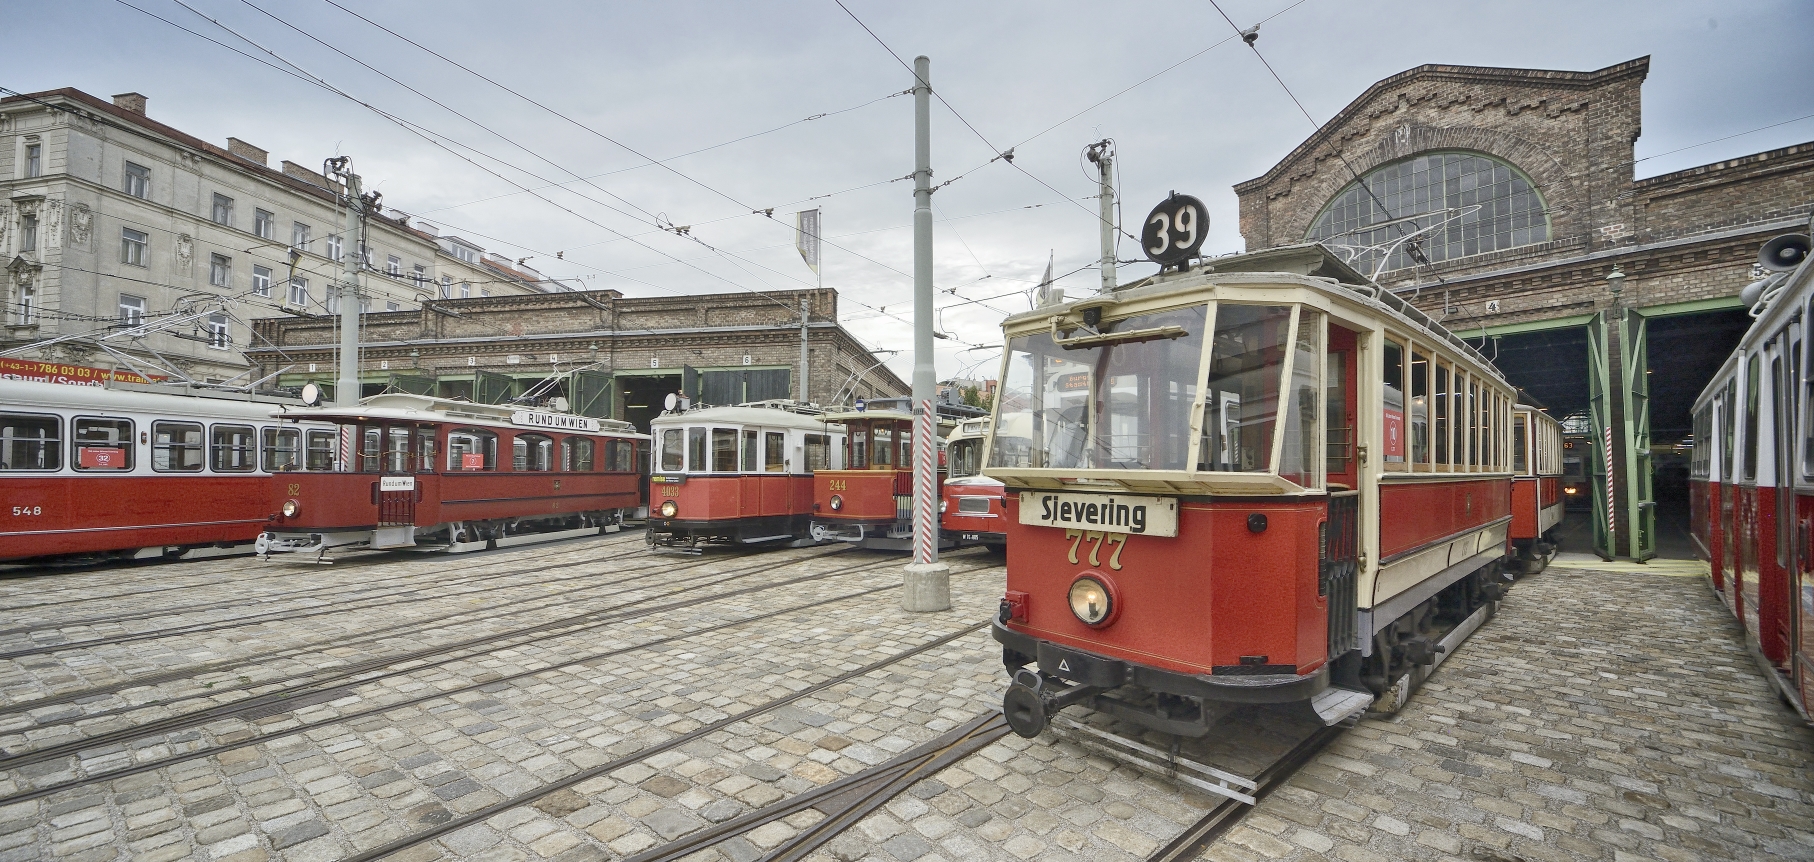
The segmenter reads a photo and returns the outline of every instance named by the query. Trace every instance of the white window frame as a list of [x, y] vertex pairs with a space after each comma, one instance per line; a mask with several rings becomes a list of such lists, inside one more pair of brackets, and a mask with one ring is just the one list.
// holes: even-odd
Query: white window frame
[[34, 325], [37, 321], [36, 292], [36, 286], [34, 281], [26, 281], [19, 285], [17, 291], [17, 301], [15, 305], [15, 318], [19, 325]]
[[209, 284], [216, 287], [231, 288], [231, 258], [218, 254], [210, 254]]
[[23, 177], [28, 178], [36, 178], [42, 176], [42, 143], [25, 143], [24, 168]]
[[254, 218], [254, 234], [264, 239], [274, 239], [274, 225], [275, 217], [274, 213], [261, 209], [255, 209]]
[[394, 278], [401, 278], [402, 274], [402, 259], [394, 254], [387, 257], [387, 274]]
[[252, 282], [254, 292], [260, 297], [271, 297], [272, 273], [271, 268], [255, 265], [253, 269]]
[[231, 349], [232, 342], [229, 319], [225, 313], [215, 313], [206, 320], [208, 335], [208, 346], [213, 349], [226, 350]]
[[120, 293], [118, 301], [119, 318], [121, 324], [127, 326], [138, 326], [144, 324], [147, 305], [147, 301], [145, 297], [124, 293]]
[[212, 222], [225, 226], [231, 226], [234, 203], [234, 199], [225, 195], [213, 192], [210, 216]]
[[307, 278], [294, 277], [290, 279], [287, 300], [288, 305], [306, 309], [309, 305], [309, 288]]
[[292, 222], [292, 247], [306, 252], [312, 242], [311, 227], [307, 224], [299, 222]]
[[121, 260], [123, 264], [142, 267], [147, 266], [149, 236], [147, 232], [137, 231], [130, 228], [122, 228], [121, 234], [122, 250]]
[[130, 196], [149, 200], [150, 171], [148, 167], [129, 161], [124, 161], [122, 191]]

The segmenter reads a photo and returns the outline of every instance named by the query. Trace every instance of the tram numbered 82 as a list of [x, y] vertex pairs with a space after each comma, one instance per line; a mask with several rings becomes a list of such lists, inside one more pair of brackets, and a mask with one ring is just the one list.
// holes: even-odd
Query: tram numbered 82
[[1011, 316], [984, 472], [1006, 486], [1007, 589], [992, 629], [1012, 679], [1003, 702], [1010, 725], [1021, 736], [1037, 736], [1057, 711], [1076, 703], [1167, 734], [1203, 737], [1232, 703], [1302, 703], [1333, 725], [1369, 707], [1393, 708], [1495, 610], [1507, 580], [1513, 389], [1481, 354], [1412, 307], [1372, 284], [1316, 244], [1179, 266], [1112, 292]]

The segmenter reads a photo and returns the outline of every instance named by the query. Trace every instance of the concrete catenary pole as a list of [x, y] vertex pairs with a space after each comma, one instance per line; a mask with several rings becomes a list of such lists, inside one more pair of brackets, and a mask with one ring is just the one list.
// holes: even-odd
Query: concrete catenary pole
[[358, 406], [361, 394], [359, 367], [359, 333], [362, 262], [360, 246], [362, 234], [363, 205], [360, 177], [352, 171], [350, 159], [336, 165], [345, 181], [346, 218], [341, 238], [342, 266], [339, 307], [339, 360], [334, 402], [337, 407]]
[[1115, 195], [1113, 183], [1113, 154], [1111, 141], [1105, 139], [1092, 148], [1092, 160], [1096, 161], [1099, 168], [1100, 186], [1099, 208], [1101, 253], [1100, 269], [1101, 275], [1101, 291], [1105, 293], [1112, 291], [1117, 287], [1116, 274], [1116, 244]]
[[950, 609], [949, 568], [937, 562], [936, 451], [934, 402], [936, 387], [933, 348], [933, 261], [931, 193], [929, 58], [920, 55], [914, 60], [915, 138], [914, 285], [914, 369], [911, 387], [915, 419], [913, 441], [913, 562], [906, 568], [902, 603], [904, 610], [920, 612], [942, 611]]
[[799, 376], [800, 386], [798, 399], [802, 404], [811, 403], [808, 372], [809, 354], [808, 348], [809, 340], [809, 298], [803, 296], [800, 303], [801, 325], [800, 367]]

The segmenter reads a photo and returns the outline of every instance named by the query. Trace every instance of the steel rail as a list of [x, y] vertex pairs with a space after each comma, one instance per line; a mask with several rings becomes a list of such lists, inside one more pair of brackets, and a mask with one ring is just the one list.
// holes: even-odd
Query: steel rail
[[[160, 769], [175, 764], [302, 733], [322, 727], [343, 723], [438, 699], [564, 669], [751, 623], [771, 620], [778, 615], [796, 612], [895, 589], [899, 585], [884, 585], [753, 615], [712, 626], [658, 638], [627, 646], [579, 656], [560, 662], [450, 689], [441, 690], [396, 702], [379, 705], [318, 721], [301, 723], [293, 727], [257, 734], [228, 743], [200, 748], [134, 764], [125, 768], [13, 793], [0, 798], [0, 807], [53, 795], [78, 788]], [[784, 702], [790, 702], [815, 689], [805, 689]], [[986, 625], [986, 621], [969, 628], [966, 632]], [[564, 784], [546, 791], [552, 792], [568, 785]]]
[[1249, 804], [1230, 798], [1221, 799], [1197, 822], [1148, 857], [1148, 862], [1177, 862], [1194, 858], [1237, 824], [1268, 795], [1287, 781], [1306, 763], [1346, 729], [1342, 725], [1318, 729], [1264, 769], [1254, 779], [1257, 787], [1252, 794], [1256, 804]]

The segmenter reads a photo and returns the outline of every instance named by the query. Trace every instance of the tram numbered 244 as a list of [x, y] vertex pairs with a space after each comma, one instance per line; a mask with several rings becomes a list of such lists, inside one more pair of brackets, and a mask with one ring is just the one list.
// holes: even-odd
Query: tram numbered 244
[[422, 549], [461, 552], [616, 531], [626, 517], [641, 507], [648, 437], [619, 421], [403, 394], [365, 397], [357, 407], [315, 407], [286, 411], [285, 418], [328, 427], [319, 444], [332, 449], [308, 460], [303, 469], [274, 476], [268, 491], [268, 510], [276, 513], [256, 544], [261, 555], [300, 553], [322, 558], [332, 550]]
[[1009, 317], [1003, 324], [1007, 341], [984, 468], [1005, 487], [1006, 592], [992, 630], [1012, 679], [1003, 708], [1015, 732], [1034, 737], [1065, 707], [1077, 704], [1165, 733], [1199, 738], [1235, 703], [1300, 703], [1333, 725], [1369, 707], [1392, 709], [1493, 612], [1509, 580], [1503, 569], [1509, 546], [1514, 390], [1484, 356], [1413, 307], [1367, 281], [1321, 246], [1312, 244], [1179, 265], [1110, 292]]

